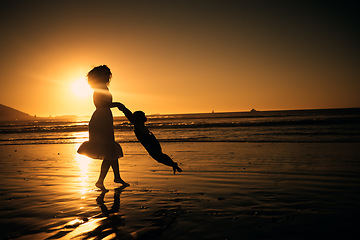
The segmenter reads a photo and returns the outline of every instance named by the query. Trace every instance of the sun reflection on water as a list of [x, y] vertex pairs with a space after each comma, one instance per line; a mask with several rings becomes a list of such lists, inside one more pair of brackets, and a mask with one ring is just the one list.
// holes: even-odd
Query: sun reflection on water
[[78, 180], [80, 187], [81, 200], [85, 198], [85, 193], [90, 190], [89, 189], [90, 186], [88, 180], [89, 180], [90, 166], [92, 160], [89, 158], [85, 156], [78, 154], [76, 154], [75, 159], [78, 165], [79, 172], [79, 176]]
[[[87, 140], [88, 140], [89, 136], [88, 132], [76, 132], [72, 133], [73, 142], [79, 144], [76, 144], [76, 151], [77, 149], [80, 145], [83, 142]], [[79, 118], [78, 121], [80, 121]]]

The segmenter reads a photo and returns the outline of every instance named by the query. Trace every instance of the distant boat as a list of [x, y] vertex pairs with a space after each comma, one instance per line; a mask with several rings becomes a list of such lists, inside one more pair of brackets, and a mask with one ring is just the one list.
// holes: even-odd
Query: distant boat
[[258, 111], [253, 108], [253, 109], [250, 110], [251, 113], [258, 112]]

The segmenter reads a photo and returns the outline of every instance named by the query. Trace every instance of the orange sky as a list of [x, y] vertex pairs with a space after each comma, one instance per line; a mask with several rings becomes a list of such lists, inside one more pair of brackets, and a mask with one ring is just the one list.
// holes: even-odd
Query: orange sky
[[[220, 111], [245, 111], [253, 108], [261, 110], [360, 107], [359, 91], [360, 87], [359, 53], [360, 31], [359, 10], [354, 1], [319, 4], [288, 1], [250, 1], [246, 4], [234, 1], [139, 1], [48, 1], [9, 1], [1, 9], [1, 40], [0, 103], [10, 106], [33, 115], [43, 116], [73, 114], [82, 116], [91, 114], [94, 109], [91, 96], [80, 98], [73, 93], [71, 86], [74, 81], [84, 77], [93, 66], [105, 64], [111, 68], [113, 77], [110, 87], [114, 101], [120, 101], [132, 110], [142, 110], [149, 114], [156, 113], [182, 113]], [[114, 115], [121, 115], [114, 109]]]

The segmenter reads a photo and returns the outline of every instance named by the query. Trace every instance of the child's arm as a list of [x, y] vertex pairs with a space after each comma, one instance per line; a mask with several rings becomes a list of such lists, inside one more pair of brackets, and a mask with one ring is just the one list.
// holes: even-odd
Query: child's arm
[[117, 103], [117, 106], [120, 111], [122, 111], [129, 121], [133, 124], [134, 124], [133, 117], [133, 116], [132, 112], [121, 103]]

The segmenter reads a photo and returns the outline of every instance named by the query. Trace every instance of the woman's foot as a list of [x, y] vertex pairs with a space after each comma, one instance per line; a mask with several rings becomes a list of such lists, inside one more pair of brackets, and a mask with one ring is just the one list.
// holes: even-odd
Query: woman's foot
[[97, 182], [96, 181], [95, 186], [101, 189], [102, 191], [107, 192], [109, 191], [105, 188], [105, 187], [102, 182]]
[[131, 185], [127, 183], [120, 178], [115, 178], [114, 181], [115, 183], [119, 183], [123, 185], [125, 187], [129, 186]]

